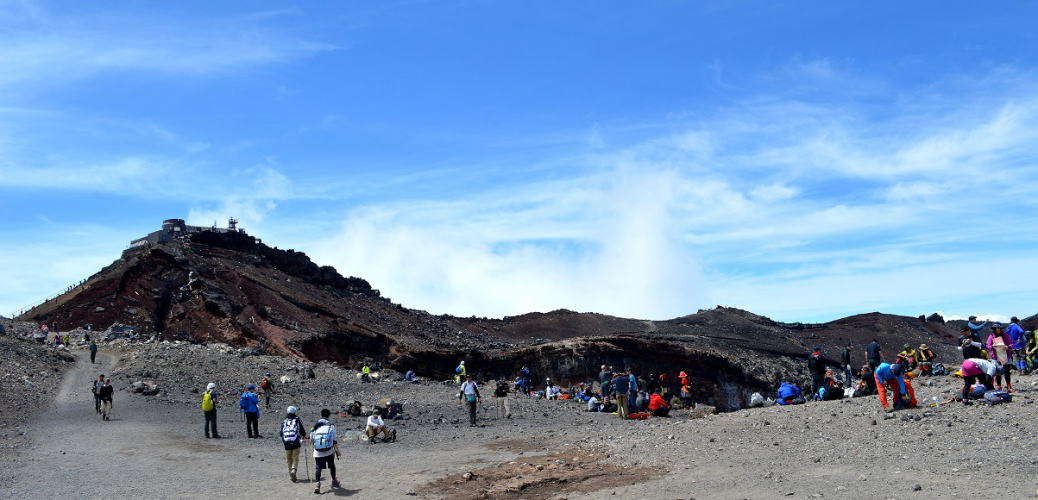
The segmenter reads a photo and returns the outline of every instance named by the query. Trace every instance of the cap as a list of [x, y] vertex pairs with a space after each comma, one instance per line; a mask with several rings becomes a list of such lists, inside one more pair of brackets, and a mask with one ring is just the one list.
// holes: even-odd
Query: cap
[[289, 406], [287, 409], [287, 414], [294, 415], [296, 414], [298, 409], [294, 406]]
[[214, 383], [209, 383], [206, 388], [207, 391], [210, 391], [216, 388], [216, 384]]
[[247, 387], [248, 390], [253, 390], [257, 387], [253, 384], [248, 384]]
[[920, 349], [928, 349], [927, 343], [926, 345], [925, 343], [920, 345]]

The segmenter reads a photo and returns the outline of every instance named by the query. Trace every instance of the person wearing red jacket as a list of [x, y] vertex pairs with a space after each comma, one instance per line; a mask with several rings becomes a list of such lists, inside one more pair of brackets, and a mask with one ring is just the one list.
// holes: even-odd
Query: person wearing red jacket
[[650, 396], [648, 407], [653, 416], [660, 417], [665, 417], [669, 416], [670, 407], [663, 399], [658, 390]]

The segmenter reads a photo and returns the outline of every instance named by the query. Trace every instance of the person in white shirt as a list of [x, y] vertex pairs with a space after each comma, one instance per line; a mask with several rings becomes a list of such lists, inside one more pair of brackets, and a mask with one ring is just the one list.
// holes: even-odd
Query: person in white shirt
[[554, 400], [558, 398], [561, 393], [561, 391], [558, 386], [550, 382], [547, 387], [546, 394], [546, 398], [550, 400]]
[[372, 442], [377, 435], [382, 434], [383, 442], [395, 441], [396, 435], [396, 430], [390, 430], [385, 424], [379, 409], [374, 409], [368, 418], [365, 430], [365, 433]]
[[476, 427], [476, 410], [481, 401], [481, 397], [476, 383], [473, 379], [471, 375], [467, 375], [465, 381], [462, 385], [459, 394], [459, 400], [464, 400], [468, 410], [471, 427]]

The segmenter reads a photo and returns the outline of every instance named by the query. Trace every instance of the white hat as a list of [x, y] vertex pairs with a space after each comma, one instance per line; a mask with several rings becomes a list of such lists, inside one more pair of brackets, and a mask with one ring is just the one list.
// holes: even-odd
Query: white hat
[[287, 409], [287, 413], [291, 415], [293, 415], [297, 413], [297, 408], [294, 406], [289, 406]]
[[210, 391], [216, 388], [216, 384], [214, 383], [209, 383], [207, 386], [206, 390], [209, 391]]

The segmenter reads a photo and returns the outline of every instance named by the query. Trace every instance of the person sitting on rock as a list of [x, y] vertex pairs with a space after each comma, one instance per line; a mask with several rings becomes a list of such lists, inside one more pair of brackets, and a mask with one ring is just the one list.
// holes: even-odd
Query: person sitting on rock
[[871, 395], [876, 393], [876, 386], [874, 374], [870, 364], [867, 363], [859, 370], [860, 380], [854, 394], [857, 396]]
[[783, 382], [777, 390], [777, 404], [782, 405], [802, 404], [804, 401], [800, 388], [795, 385], [788, 382]]
[[559, 387], [553, 383], [549, 380], [545, 394], [546, 399], [551, 400], [555, 400], [560, 398], [561, 391]]
[[366, 362], [361, 369], [361, 378], [362, 382], [368, 383], [372, 381], [371, 376], [371, 368]]
[[917, 362], [917, 354], [915, 350], [911, 345], [907, 343], [903, 345], [903, 350], [898, 355], [898, 360], [902, 365], [905, 372], [914, 370]]
[[669, 417], [670, 406], [665, 401], [661, 395], [659, 388], [657, 391], [651, 394], [649, 398], [648, 409], [655, 417]]
[[588, 412], [599, 412], [603, 411], [604, 404], [602, 404], [600, 400], [597, 396], [593, 395], [588, 399], [586, 408]]
[[[959, 348], [962, 353], [963, 359], [983, 358], [985, 357], [982, 351], [983, 344], [975, 341], [967, 335], [961, 338], [961, 343]], [[964, 327], [965, 331], [969, 329]]]
[[925, 343], [920, 345], [917, 351], [917, 358], [919, 370], [921, 376], [927, 376], [931, 375], [932, 369], [932, 365], [937, 356], [933, 350], [931, 349]]
[[[891, 411], [902, 408], [911, 408], [917, 406], [917, 401], [910, 381], [904, 377], [904, 368], [899, 364], [881, 363], [874, 373], [879, 398], [885, 411]], [[892, 398], [893, 408], [888, 404], [886, 396], [887, 390], [892, 390]]]
[[396, 430], [390, 430], [385, 424], [381, 416], [381, 411], [376, 408], [371, 413], [367, 420], [365, 432], [371, 442], [381, 433], [383, 442], [395, 441], [396, 435]]

